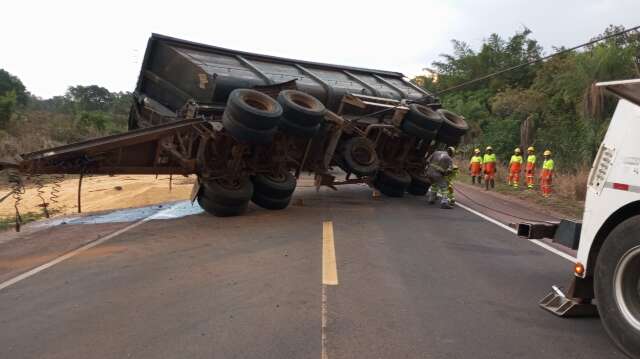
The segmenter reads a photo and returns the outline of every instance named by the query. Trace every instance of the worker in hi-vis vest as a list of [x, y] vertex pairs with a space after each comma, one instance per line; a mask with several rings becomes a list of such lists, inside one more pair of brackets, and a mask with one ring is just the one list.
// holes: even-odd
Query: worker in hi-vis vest
[[545, 197], [550, 197], [552, 188], [551, 189], [552, 184], [552, 180], [554, 168], [554, 162], [551, 156], [551, 150], [545, 150], [543, 155], [544, 157], [541, 176], [540, 179], [542, 194]]
[[476, 148], [472, 157], [469, 164], [469, 168], [473, 184], [475, 184], [477, 179], [478, 184], [481, 184], [482, 176], [482, 168], [483, 160], [480, 153], [480, 149]]
[[486, 146], [485, 153], [483, 157], [483, 167], [485, 178], [485, 189], [488, 191], [489, 187], [494, 188], [495, 186], [496, 162], [496, 156], [493, 152], [492, 146]]
[[535, 180], [535, 172], [536, 158], [535, 151], [534, 147], [529, 147], [527, 150], [527, 155], [525, 172], [527, 189], [533, 189]]
[[522, 167], [523, 159], [520, 148], [516, 148], [510, 160], [509, 167], [508, 184], [515, 188], [519, 187], [520, 178], [520, 174]]

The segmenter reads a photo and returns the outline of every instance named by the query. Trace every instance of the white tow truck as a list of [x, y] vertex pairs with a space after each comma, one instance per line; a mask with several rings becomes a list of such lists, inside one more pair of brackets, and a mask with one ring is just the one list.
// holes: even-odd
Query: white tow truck
[[580, 224], [564, 220], [557, 224], [539, 223], [521, 223], [518, 227], [518, 235], [529, 238], [551, 238], [553, 241], [578, 250], [572, 283], [565, 293], [557, 287], [539, 303], [543, 308], [557, 315], [565, 317], [600, 315], [604, 327], [613, 341], [631, 358], [640, 358], [640, 79], [598, 83], [597, 85], [616, 95], [619, 100], [607, 132], [596, 157], [589, 175], [583, 220]]

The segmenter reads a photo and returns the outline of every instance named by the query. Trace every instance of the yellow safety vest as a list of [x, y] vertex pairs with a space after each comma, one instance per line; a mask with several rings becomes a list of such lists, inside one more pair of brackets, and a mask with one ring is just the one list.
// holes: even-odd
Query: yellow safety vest
[[483, 161], [483, 163], [494, 163], [498, 160], [496, 160], [496, 155], [492, 153], [493, 154], [484, 154]]
[[554, 163], [553, 159], [547, 159], [549, 160], [544, 160], [543, 165], [543, 169], [548, 170], [553, 170], [554, 168]]
[[534, 155], [528, 155], [527, 160], [528, 164], [529, 163], [535, 164], [536, 162], [536, 156]]
[[518, 163], [522, 164], [523, 160], [522, 156], [520, 155], [512, 155], [510, 162], [511, 163]]
[[477, 163], [478, 163], [482, 164], [483, 162], [482, 157], [480, 156], [472, 156], [471, 161], [470, 159], [470, 164]]

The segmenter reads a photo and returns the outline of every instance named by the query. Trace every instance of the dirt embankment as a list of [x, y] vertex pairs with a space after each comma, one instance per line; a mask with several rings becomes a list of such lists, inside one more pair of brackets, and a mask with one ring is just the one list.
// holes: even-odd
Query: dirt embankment
[[[99, 176], [85, 177], [82, 182], [81, 205], [83, 213], [88, 212], [145, 206], [170, 201], [188, 199], [196, 177], [173, 176], [171, 191], [169, 187], [169, 176], [130, 175], [125, 176]], [[45, 185], [43, 197], [55, 215], [63, 215], [77, 213], [78, 177], [70, 177], [61, 182], [58, 195], [57, 203], [51, 200], [51, 184]], [[33, 182], [26, 182], [26, 191], [23, 195], [18, 207], [21, 214], [33, 213], [35, 215], [42, 213], [42, 199], [39, 198], [37, 188]], [[0, 203], [0, 219], [15, 218], [14, 198], [10, 196]], [[0, 198], [4, 197], [10, 189], [3, 184], [0, 188]]]

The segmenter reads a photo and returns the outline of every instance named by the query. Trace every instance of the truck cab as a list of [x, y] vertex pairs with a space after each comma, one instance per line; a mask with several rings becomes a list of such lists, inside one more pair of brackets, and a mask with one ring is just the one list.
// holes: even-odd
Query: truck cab
[[598, 87], [617, 96], [619, 100], [607, 132], [600, 146], [589, 175], [582, 224], [563, 221], [556, 225], [536, 224], [521, 224], [518, 229], [519, 234], [532, 238], [550, 237], [555, 242], [577, 249], [574, 278], [565, 294], [557, 287], [539, 303], [542, 308], [562, 317], [599, 315], [606, 331], [619, 348], [631, 358], [640, 358], [640, 79], [597, 83]]

